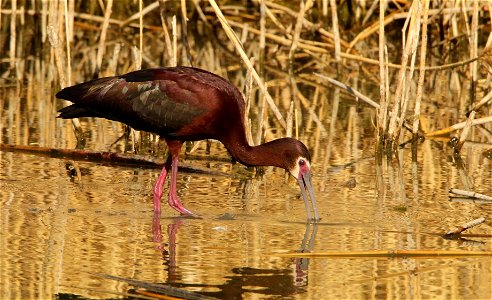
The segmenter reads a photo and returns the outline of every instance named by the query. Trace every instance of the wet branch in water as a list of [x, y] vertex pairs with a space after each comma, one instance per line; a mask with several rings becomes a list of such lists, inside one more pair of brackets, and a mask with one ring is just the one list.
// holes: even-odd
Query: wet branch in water
[[[54, 148], [23, 145], [0, 144], [0, 150], [4, 151], [21, 152], [35, 153], [39, 155], [44, 155], [57, 158], [68, 158], [96, 162], [106, 162], [115, 165], [127, 165], [153, 168], [163, 168], [164, 160], [140, 155], [119, 153], [115, 152], [95, 151], [71, 149], [60, 149]], [[180, 172], [185, 172], [203, 174], [218, 176], [230, 176], [230, 174], [184, 163], [180, 163], [179, 168], [178, 166]]]

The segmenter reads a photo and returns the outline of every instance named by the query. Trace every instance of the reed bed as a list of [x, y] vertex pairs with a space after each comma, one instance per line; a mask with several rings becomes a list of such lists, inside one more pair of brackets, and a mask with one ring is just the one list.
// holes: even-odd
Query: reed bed
[[[274, 2], [266, 0], [246, 1], [117, 1], [22, 1], [0, 1], [0, 45], [4, 50], [0, 55], [0, 86], [5, 87], [15, 85], [22, 91], [29, 80], [48, 95], [65, 86], [95, 77], [124, 73], [135, 69], [160, 66], [191, 65], [206, 69], [228, 78], [242, 90], [248, 92], [248, 137], [254, 145], [279, 136], [301, 136], [320, 129], [322, 137], [340, 129], [335, 125], [351, 114], [345, 112], [355, 103], [362, 109], [371, 111], [378, 151], [391, 153], [406, 140], [425, 135], [429, 138], [457, 130], [471, 130], [470, 134], [460, 133], [462, 143], [471, 139], [482, 142], [490, 142], [490, 135], [481, 134], [490, 130], [490, 68], [492, 57], [487, 47], [491, 43], [489, 1], [368, 1], [296, 1]], [[3, 101], [3, 109], [10, 107], [15, 100]], [[82, 132], [81, 124], [74, 120], [73, 127]], [[331, 85], [336, 81], [344, 86], [339, 89]], [[330, 161], [330, 151], [326, 152], [325, 165]], [[147, 140], [158, 141], [157, 137], [147, 135]], [[248, 75], [254, 82], [248, 87]], [[469, 127], [460, 127], [466, 119]], [[59, 105], [53, 101], [53, 109]]]

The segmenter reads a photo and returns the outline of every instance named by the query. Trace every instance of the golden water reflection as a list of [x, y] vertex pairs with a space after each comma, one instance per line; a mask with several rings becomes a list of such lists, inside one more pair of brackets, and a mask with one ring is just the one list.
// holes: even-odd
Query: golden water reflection
[[[152, 229], [152, 201], [151, 188], [160, 170], [111, 166], [88, 162], [77, 162], [83, 174], [81, 181], [70, 179], [65, 168], [66, 160], [16, 152], [0, 152], [1, 216], [1, 298], [52, 298], [63, 293], [93, 298], [110, 298], [130, 289], [127, 284], [99, 278], [103, 274], [167, 284], [225, 299], [279, 297], [306, 299], [405, 298], [456, 298], [485, 299], [490, 295], [491, 257], [428, 259], [407, 258], [295, 259], [279, 257], [278, 253], [312, 250], [316, 252], [337, 251], [412, 249], [488, 251], [491, 247], [490, 238], [472, 238], [468, 241], [445, 240], [439, 235], [455, 226], [482, 215], [490, 215], [490, 206], [448, 202], [447, 187], [460, 184], [459, 171], [448, 161], [446, 153], [435, 151], [432, 159], [436, 172], [431, 176], [418, 176], [418, 190], [413, 186], [411, 168], [399, 169], [393, 164], [382, 164], [386, 171], [382, 181], [386, 191], [383, 196], [376, 191], [375, 159], [365, 159], [346, 168], [331, 167], [326, 190], [317, 192], [322, 221], [316, 228], [304, 224], [305, 212], [294, 181], [286, 181], [283, 171], [269, 168], [263, 177], [246, 179], [182, 173], [179, 180], [179, 194], [190, 209], [201, 215], [203, 219], [182, 219], [166, 206], [160, 221], [161, 242], [155, 242]], [[481, 182], [481, 186], [491, 186], [490, 168], [481, 168], [483, 177], [470, 179]], [[490, 234], [490, 226], [486, 224], [470, 230], [476, 234]], [[345, 178], [355, 177], [357, 184], [351, 188], [345, 185]], [[403, 153], [405, 163], [411, 164], [410, 154]], [[315, 184], [319, 190], [321, 176], [317, 176]]]

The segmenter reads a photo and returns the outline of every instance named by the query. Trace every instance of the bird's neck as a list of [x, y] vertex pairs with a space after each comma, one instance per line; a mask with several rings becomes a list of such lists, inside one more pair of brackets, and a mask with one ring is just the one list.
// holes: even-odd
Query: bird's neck
[[250, 146], [246, 139], [245, 135], [244, 138], [236, 138], [224, 141], [224, 144], [234, 159], [243, 164], [249, 166], [269, 166], [284, 167], [279, 160], [279, 154], [281, 149], [279, 149], [274, 141], [269, 142], [256, 146]]

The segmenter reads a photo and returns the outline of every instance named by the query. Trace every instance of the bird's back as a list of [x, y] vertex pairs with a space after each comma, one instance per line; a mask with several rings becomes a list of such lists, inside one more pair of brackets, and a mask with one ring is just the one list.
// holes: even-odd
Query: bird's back
[[208, 138], [218, 139], [228, 131], [231, 126], [240, 126], [239, 130], [245, 130], [242, 121], [244, 113], [244, 102], [242, 96], [236, 87], [221, 77], [207, 71], [190, 67], [171, 67], [140, 70], [119, 76], [96, 79], [66, 88], [57, 93], [57, 98], [69, 100], [75, 104], [60, 110], [60, 117], [64, 119], [82, 117], [99, 117], [122, 122], [136, 129], [152, 132], [168, 138], [178, 138], [182, 140], [194, 140]]

